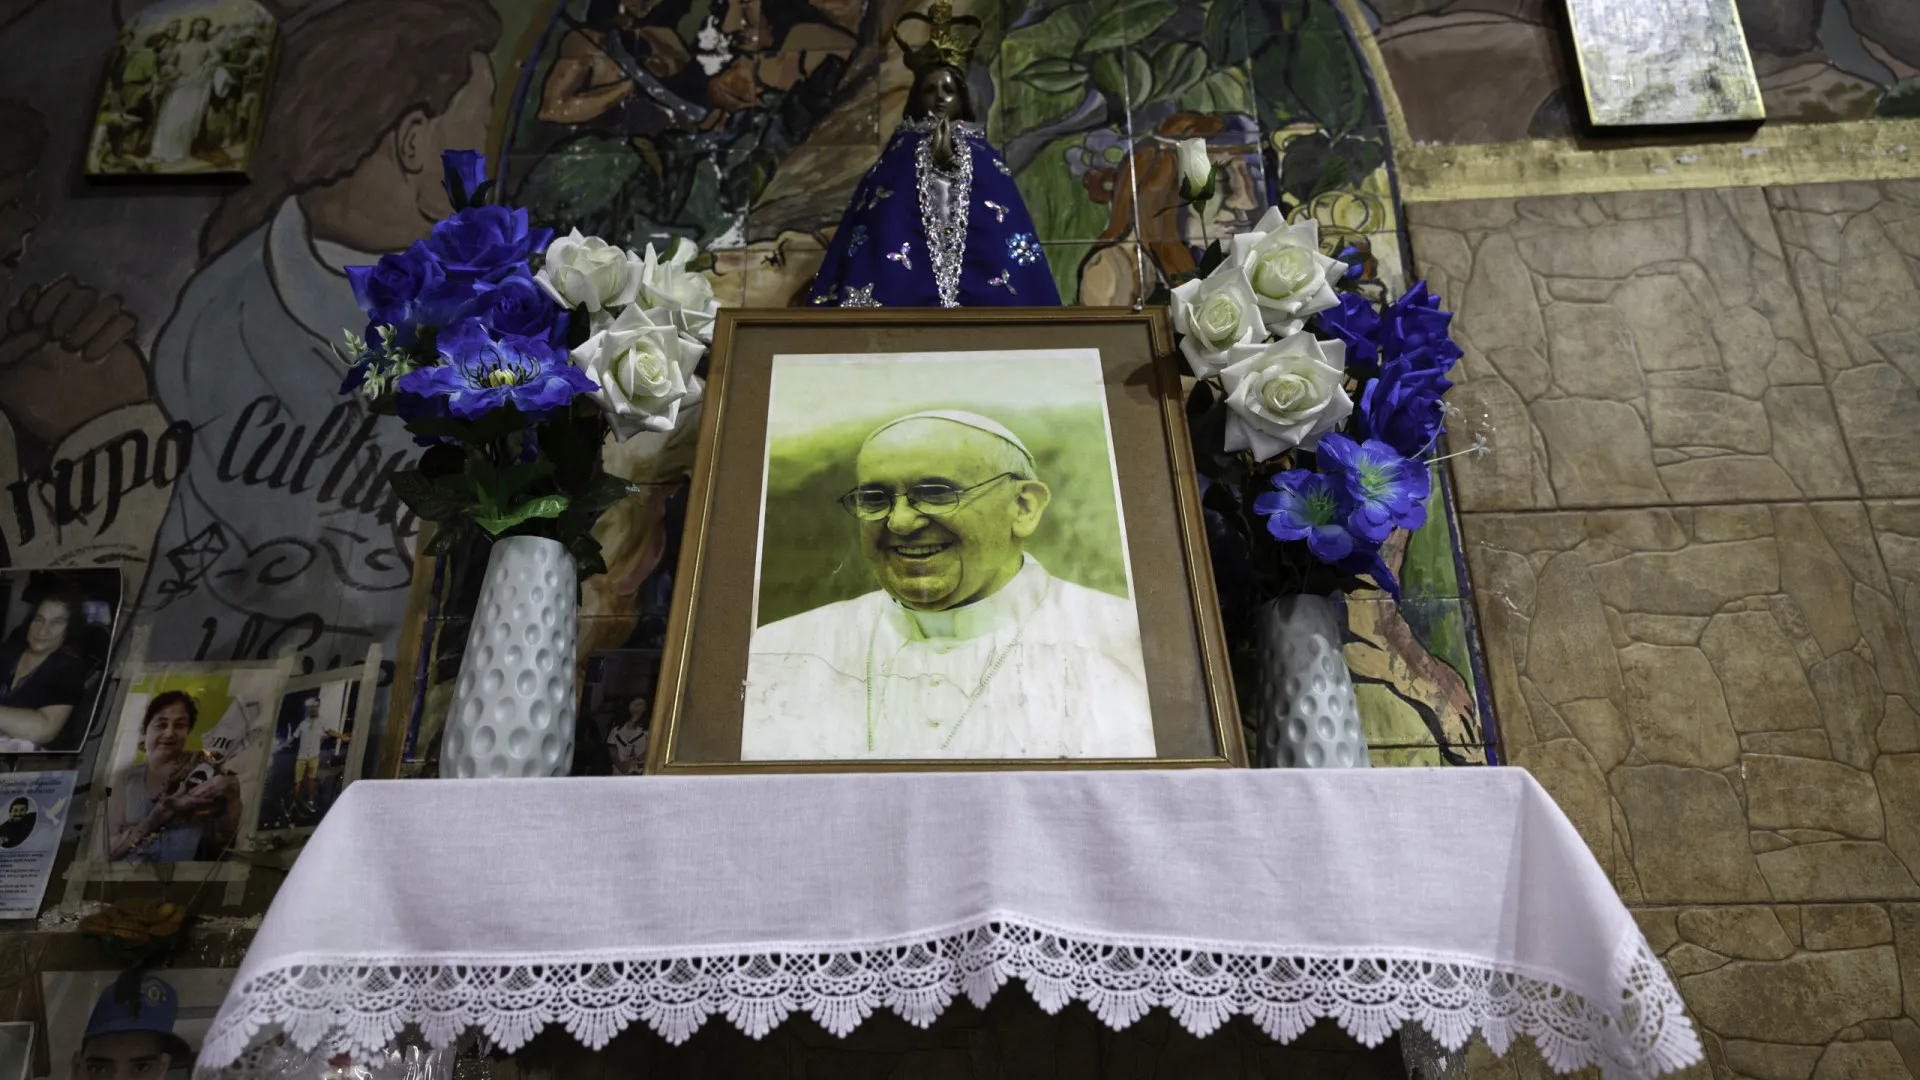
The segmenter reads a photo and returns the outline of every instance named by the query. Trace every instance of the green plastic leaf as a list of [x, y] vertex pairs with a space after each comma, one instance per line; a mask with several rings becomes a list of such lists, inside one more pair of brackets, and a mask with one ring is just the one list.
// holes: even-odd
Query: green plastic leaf
[[414, 514], [417, 518], [438, 522], [446, 521], [458, 515], [462, 508], [461, 502], [417, 469], [397, 471], [391, 475], [391, 483], [395, 492]]
[[1172, 0], [1123, 0], [1098, 16], [1079, 44], [1078, 51], [1082, 53], [1097, 52], [1137, 44], [1152, 35], [1177, 11], [1178, 5]]
[[499, 472], [498, 488], [495, 494], [497, 502], [504, 504], [524, 492], [530, 487], [554, 473], [555, 465], [549, 460], [537, 460], [531, 463], [515, 464]]
[[497, 537], [509, 529], [533, 519], [550, 519], [559, 517], [567, 508], [569, 501], [565, 495], [549, 494], [530, 500], [501, 515], [495, 516], [475, 516], [474, 522], [490, 535]]
[[1088, 76], [1087, 68], [1076, 61], [1060, 57], [1050, 57], [1038, 60], [1024, 68], [1015, 76], [1015, 80], [1048, 94], [1074, 94], [1083, 95]]
[[1190, 41], [1168, 41], [1156, 51], [1152, 60], [1152, 100], [1178, 100], [1184, 93], [1204, 80], [1208, 72], [1208, 55], [1202, 47]]

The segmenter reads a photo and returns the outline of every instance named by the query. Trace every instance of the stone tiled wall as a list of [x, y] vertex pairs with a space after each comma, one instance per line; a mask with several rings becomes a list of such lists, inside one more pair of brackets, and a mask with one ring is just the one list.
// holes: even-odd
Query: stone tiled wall
[[1920, 589], [1920, 183], [1887, 183], [1416, 205], [1408, 208], [1417, 267], [1456, 308], [1465, 355], [1454, 403], [1493, 427], [1491, 452], [1456, 461], [1463, 539], [1475, 588], [1491, 689], [1508, 759], [1532, 770], [1571, 817], [1670, 968], [1706, 1040], [1712, 1077], [1787, 1080], [1920, 1077]]

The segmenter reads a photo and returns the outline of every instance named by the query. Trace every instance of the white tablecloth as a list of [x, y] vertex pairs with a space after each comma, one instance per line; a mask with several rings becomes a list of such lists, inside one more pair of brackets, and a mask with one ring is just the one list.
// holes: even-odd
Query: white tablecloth
[[554, 1022], [596, 1048], [637, 1019], [677, 1042], [717, 1014], [757, 1037], [797, 1011], [844, 1035], [880, 1006], [927, 1025], [960, 993], [980, 1003], [1015, 978], [1048, 1010], [1078, 998], [1116, 1029], [1161, 1006], [1199, 1035], [1241, 1012], [1281, 1041], [1328, 1017], [1370, 1045], [1412, 1020], [1453, 1049], [1478, 1028], [1498, 1051], [1524, 1033], [1563, 1071], [1598, 1062], [1611, 1075], [1650, 1076], [1698, 1061], [1701, 1049], [1672, 984], [1576, 831], [1527, 773], [1513, 768], [1333, 771], [1154, 771], [368, 782], [352, 785], [313, 837], [272, 906], [204, 1046], [200, 1070], [210, 1075], [275, 1035], [304, 1047], [376, 1048], [413, 1024], [438, 1046], [475, 1027], [509, 1051]]

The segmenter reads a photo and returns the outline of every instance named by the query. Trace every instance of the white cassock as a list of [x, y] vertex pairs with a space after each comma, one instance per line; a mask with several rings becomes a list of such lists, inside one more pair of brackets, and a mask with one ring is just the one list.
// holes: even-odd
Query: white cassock
[[1029, 555], [1021, 571], [997, 593], [963, 607], [935, 613], [907, 610], [881, 589], [757, 628], [751, 639], [742, 738], [742, 760], [1067, 758], [1150, 758], [1156, 754], [1137, 618], [1132, 602], [1053, 577]]

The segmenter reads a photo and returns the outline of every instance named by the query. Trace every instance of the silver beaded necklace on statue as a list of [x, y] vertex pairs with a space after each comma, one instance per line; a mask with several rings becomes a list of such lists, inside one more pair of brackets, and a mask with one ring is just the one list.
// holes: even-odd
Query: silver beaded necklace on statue
[[[1017, 624], [1015, 633], [1006, 647], [995, 652], [973, 691], [967, 695], [967, 704], [940, 744], [941, 751], [948, 749], [977, 704], [982, 699], [1006, 661], [1022, 643], [1027, 622], [1044, 602], [1050, 589], [1050, 579], [1038, 602]], [[866, 747], [869, 753], [873, 753], [877, 714], [875, 708], [873, 682], [873, 659], [875, 639], [881, 619], [876, 619], [870, 634], [865, 659], [864, 685], [865, 693]], [[906, 642], [887, 661], [882, 670], [883, 678], [891, 679], [894, 674], [894, 665]], [[928, 721], [930, 726], [939, 727], [938, 721]]]

